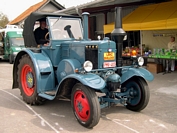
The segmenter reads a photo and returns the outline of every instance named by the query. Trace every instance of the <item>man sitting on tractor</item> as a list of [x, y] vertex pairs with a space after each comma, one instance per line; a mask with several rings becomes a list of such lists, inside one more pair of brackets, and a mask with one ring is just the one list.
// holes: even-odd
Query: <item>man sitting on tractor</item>
[[49, 41], [45, 39], [47, 38], [44, 37], [48, 34], [48, 29], [46, 27], [46, 20], [47, 19], [43, 18], [39, 20], [40, 24], [40, 26], [39, 27], [35, 29], [34, 33], [35, 39], [37, 43], [37, 47], [40, 47], [41, 45], [44, 46], [48, 46]]

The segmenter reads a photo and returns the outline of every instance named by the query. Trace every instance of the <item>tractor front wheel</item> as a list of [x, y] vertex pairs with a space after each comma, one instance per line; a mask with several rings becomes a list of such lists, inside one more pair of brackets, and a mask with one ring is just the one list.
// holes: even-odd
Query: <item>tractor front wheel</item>
[[83, 126], [89, 128], [91, 128], [98, 124], [100, 117], [100, 105], [98, 101], [98, 98], [94, 90], [90, 88], [79, 83], [78, 83], [73, 87], [71, 99], [71, 103], [73, 110], [75, 116], [79, 123]]
[[149, 88], [146, 82], [146, 81], [141, 78], [133, 78], [125, 82], [122, 86], [122, 87], [126, 87], [127, 91], [129, 90], [130, 96], [128, 99], [127, 103], [126, 108], [133, 111], [140, 111], [144, 109], [147, 105], [149, 101], [150, 94], [149, 92]]

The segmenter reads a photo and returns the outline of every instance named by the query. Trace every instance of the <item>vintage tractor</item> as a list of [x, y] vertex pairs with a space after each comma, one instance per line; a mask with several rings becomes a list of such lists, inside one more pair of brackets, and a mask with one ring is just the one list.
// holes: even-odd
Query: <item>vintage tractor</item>
[[[65, 98], [70, 99], [72, 108], [75, 116], [79, 123], [84, 127], [91, 128], [98, 124], [100, 117], [102, 108], [117, 104], [121, 104], [130, 110], [135, 111], [139, 111], [145, 108], [149, 101], [149, 89], [146, 80], [151, 82], [154, 78], [152, 74], [142, 67], [144, 61], [142, 57], [136, 58], [131, 66], [122, 66], [122, 43], [125, 33], [121, 26], [122, 26], [121, 19], [119, 19], [121, 14], [121, 8], [116, 8], [116, 24], [115, 29], [112, 33], [113, 41], [106, 37], [102, 40], [90, 40], [88, 37], [88, 17], [89, 13], [83, 13], [83, 22], [81, 17], [63, 14], [51, 13], [33, 13], [25, 20], [23, 33], [26, 49], [20, 51], [16, 57], [13, 68], [13, 88], [19, 88], [24, 101], [29, 104], [33, 105], [37, 104], [41, 104], [46, 100], [52, 100], [56, 98]], [[33, 30], [35, 22], [42, 18], [46, 18], [49, 31], [49, 46], [41, 46], [39, 49], [34, 38]]]

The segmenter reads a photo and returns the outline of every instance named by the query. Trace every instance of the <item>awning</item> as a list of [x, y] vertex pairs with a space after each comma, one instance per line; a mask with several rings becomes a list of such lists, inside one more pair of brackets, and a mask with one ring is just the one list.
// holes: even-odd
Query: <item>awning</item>
[[[144, 6], [141, 6], [136, 9], [131, 13], [123, 18], [122, 22], [123, 26], [123, 29], [126, 31], [145, 30], [153, 30], [172, 29], [177, 29], [177, 1], [171, 1], [169, 2], [165, 2], [157, 4], [148, 5]], [[104, 25], [104, 34], [110, 33], [113, 31], [114, 27], [114, 23], [109, 23], [111, 24]]]

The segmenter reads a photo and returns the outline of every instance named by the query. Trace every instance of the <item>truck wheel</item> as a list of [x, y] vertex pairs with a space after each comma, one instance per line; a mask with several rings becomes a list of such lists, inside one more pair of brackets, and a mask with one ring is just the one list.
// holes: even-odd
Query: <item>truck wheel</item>
[[9, 63], [12, 64], [13, 64], [13, 62], [12, 55], [9, 55]]
[[33, 105], [38, 104], [36, 105], [42, 104], [45, 100], [42, 98], [38, 96], [37, 91], [37, 85], [35, 71], [33, 64], [29, 56], [27, 54], [21, 57], [20, 62], [18, 66], [18, 73], [17, 71], [18, 77], [19, 88], [21, 92], [21, 96], [22, 95], [24, 101], [29, 104]]
[[129, 80], [122, 85], [122, 87], [126, 87], [128, 91], [130, 89], [131, 89], [130, 94], [131, 98], [128, 98], [128, 99], [127, 103], [126, 108], [133, 111], [140, 111], [144, 109], [147, 105], [149, 101], [150, 94], [149, 92], [149, 88], [147, 84], [143, 79], [139, 78], [133, 78]]
[[90, 88], [79, 83], [77, 83], [73, 88], [72, 92], [71, 101], [71, 105], [75, 116], [79, 123], [83, 126], [89, 128], [91, 128], [98, 124], [100, 117], [100, 105], [98, 101], [98, 98], [94, 90], [90, 89]]

